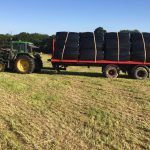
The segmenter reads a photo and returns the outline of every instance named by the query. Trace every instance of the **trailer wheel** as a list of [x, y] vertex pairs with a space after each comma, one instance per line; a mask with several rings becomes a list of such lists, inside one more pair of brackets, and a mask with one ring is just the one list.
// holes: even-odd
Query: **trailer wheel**
[[139, 80], [143, 80], [147, 78], [148, 78], [149, 74], [148, 70], [144, 67], [135, 67], [134, 69], [133, 67], [132, 73], [134, 78]]
[[119, 75], [119, 67], [115, 65], [108, 65], [104, 68], [103, 72], [105, 77], [110, 78], [117, 78]]
[[0, 72], [4, 72], [5, 70], [5, 65], [1, 60], [0, 62]]

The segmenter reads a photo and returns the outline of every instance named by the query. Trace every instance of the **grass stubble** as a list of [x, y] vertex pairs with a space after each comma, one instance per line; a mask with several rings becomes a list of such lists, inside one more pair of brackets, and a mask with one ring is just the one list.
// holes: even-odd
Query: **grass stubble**
[[[0, 73], [0, 150], [24, 150], [28, 149], [47, 150], [52, 149], [57, 150], [61, 149], [70, 150], [99, 150], [120, 150], [124, 149], [129, 150], [145, 149], [146, 150], [150, 149], [150, 80], [141, 81], [130, 79], [125, 76], [112, 80], [101, 77], [100, 68], [73, 67], [69, 67], [67, 72], [63, 71], [62, 73], [56, 75], [54, 71], [43, 70], [41, 74], [22, 75], [13, 73]], [[49, 56], [43, 55], [44, 65], [47, 67], [51, 65], [46, 61]]]

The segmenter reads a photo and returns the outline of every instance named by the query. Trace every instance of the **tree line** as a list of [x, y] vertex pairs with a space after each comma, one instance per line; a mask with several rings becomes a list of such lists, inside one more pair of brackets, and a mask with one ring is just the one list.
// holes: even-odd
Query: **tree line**
[[25, 41], [34, 43], [37, 47], [38, 46], [43, 53], [51, 53], [52, 51], [52, 42], [53, 36], [51, 36], [44, 34], [35, 33], [31, 34], [24, 32], [21, 33], [16, 35], [5, 34], [4, 36], [4, 34], [0, 34], [0, 47], [3, 48], [1, 47], [6, 48], [10, 48], [10, 42], [13, 41]]
[[[49, 55], [52, 51], [52, 42], [53, 36], [50, 36], [46, 34], [41, 34], [37, 33], [29, 34], [31, 33], [22, 32], [22, 33], [15, 35], [6, 34], [4, 35], [5, 34], [0, 34], [0, 48], [9, 48], [10, 46], [10, 41], [25, 41], [34, 43], [37, 47], [38, 46], [43, 53], [48, 53]], [[101, 32], [105, 33], [108, 31], [106, 30], [102, 27], [97, 27], [99, 28], [95, 29], [95, 32]], [[126, 32], [124, 33], [131, 32], [129, 33], [134, 32], [141, 32], [138, 30], [122, 30], [119, 32]]]
[[[131, 33], [140, 32], [140, 31], [136, 29], [132, 30], [124, 29], [126, 30], [121, 30], [118, 32], [125, 33]], [[103, 27], [99, 27], [95, 29], [95, 32], [98, 33], [107, 33], [107, 29], [106, 31]]]

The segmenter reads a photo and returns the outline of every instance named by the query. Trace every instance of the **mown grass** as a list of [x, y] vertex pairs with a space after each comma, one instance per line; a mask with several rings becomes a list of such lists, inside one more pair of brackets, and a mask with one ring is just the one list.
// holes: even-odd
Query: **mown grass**
[[[150, 149], [150, 80], [141, 81], [129, 79], [125, 76], [112, 80], [101, 77], [100, 70], [99, 68], [74, 67], [70, 67], [67, 72], [63, 71], [61, 74], [57, 74], [53, 71], [45, 70], [40, 74], [23, 75], [12, 73], [0, 73], [0, 149], [5, 150], [5, 149], [20, 150], [32, 149], [43, 150], [55, 149], [82, 150], [90, 149], [97, 150], [109, 149], [114, 150], [120, 150], [124, 149], [129, 150], [145, 149], [146, 150]], [[44, 63], [46, 67], [51, 65], [45, 61], [50, 56], [43, 55]]]

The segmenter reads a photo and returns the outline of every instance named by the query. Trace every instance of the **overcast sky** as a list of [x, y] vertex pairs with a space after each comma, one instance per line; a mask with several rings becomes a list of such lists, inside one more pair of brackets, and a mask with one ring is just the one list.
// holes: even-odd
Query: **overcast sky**
[[20, 32], [28, 32], [33, 33], [37, 32], [51, 35], [58, 31], [74, 31], [78, 32], [91, 31], [100, 26], [104, 27], [107, 31], [118, 31], [122, 29], [138, 29], [141, 31], [146, 32], [144, 31], [150, 32], [150, 0], [0, 0], [0, 33], [7, 33], [16, 34]]

